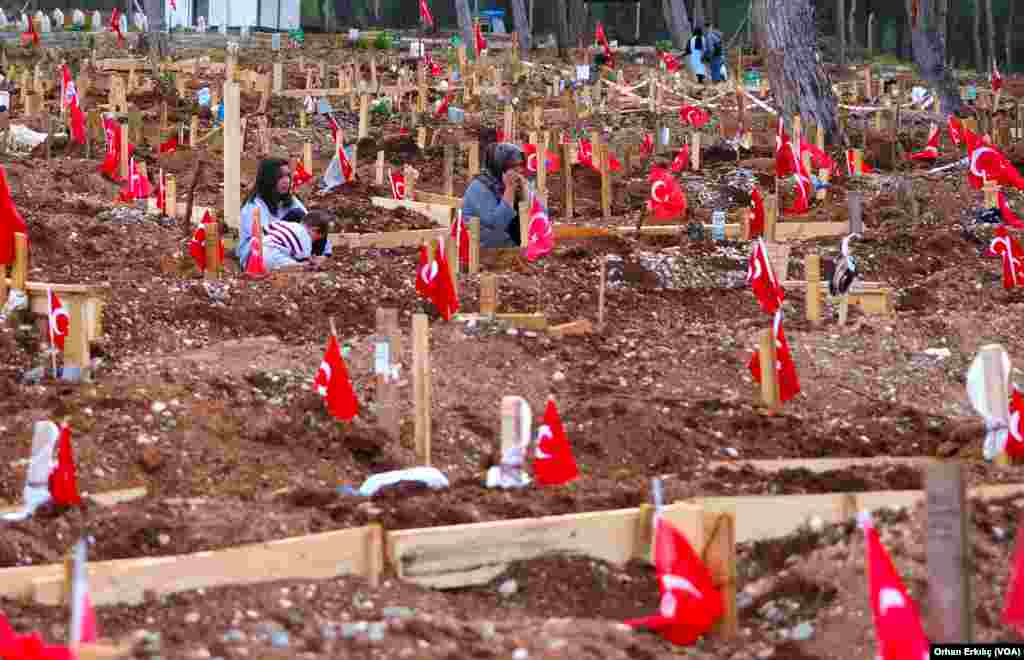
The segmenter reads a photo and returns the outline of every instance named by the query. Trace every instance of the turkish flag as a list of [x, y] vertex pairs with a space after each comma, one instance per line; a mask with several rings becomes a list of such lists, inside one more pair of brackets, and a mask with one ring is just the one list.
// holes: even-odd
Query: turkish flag
[[337, 419], [351, 421], [358, 413], [358, 402], [349, 378], [336, 337], [332, 334], [329, 339], [327, 348], [314, 380], [314, 390], [325, 400], [329, 413]]
[[117, 43], [119, 47], [123, 47], [125, 43], [124, 36], [121, 31], [120, 20], [120, 11], [115, 7], [112, 12], [111, 21], [111, 30], [115, 32], [117, 36]]
[[795, 174], [798, 169], [798, 162], [789, 137], [785, 130], [781, 117], [778, 121], [778, 129], [776, 139], [776, 176], [781, 178]]
[[[585, 165], [600, 173], [599, 166], [593, 160], [592, 146], [590, 141], [583, 138], [578, 139], [578, 158], [580, 163]], [[609, 172], [617, 172], [621, 170], [621, 163], [615, 158], [614, 154], [608, 153], [608, 164]]]
[[975, 138], [969, 145], [970, 157], [968, 175], [969, 184], [976, 190], [982, 189], [985, 181], [989, 180], [1005, 186], [1013, 186], [1024, 190], [1024, 179], [1012, 164], [1000, 151], [990, 144]]
[[759, 304], [765, 313], [773, 314], [778, 311], [784, 299], [784, 290], [774, 274], [771, 263], [768, 258], [765, 244], [762, 238], [753, 243], [753, 249], [748, 262], [748, 268], [747, 281], [750, 285]]
[[443, 118], [447, 116], [448, 110], [450, 104], [451, 96], [445, 96], [440, 102], [435, 112], [435, 118]]
[[65, 340], [69, 331], [69, 315], [67, 310], [57, 295], [52, 289], [48, 289], [49, 309], [48, 319], [49, 333], [51, 344], [62, 351], [64, 350]]
[[877, 648], [876, 655], [883, 660], [925, 660], [929, 659], [930, 643], [924, 633], [915, 604], [908, 594], [887, 552], [881, 543], [879, 535], [870, 518], [870, 514], [863, 513], [859, 517], [866, 541], [866, 558], [869, 587], [868, 591], [876, 630]]
[[682, 147], [673, 160], [671, 170], [674, 173], [679, 173], [690, 168], [690, 154], [688, 145], [683, 145]]
[[930, 130], [928, 140], [926, 146], [920, 151], [914, 152], [909, 155], [909, 159], [917, 161], [929, 161], [937, 159], [939, 152], [939, 130], [937, 125], [933, 124]]
[[450, 236], [455, 240], [458, 247], [459, 260], [464, 266], [468, 267], [470, 254], [470, 235], [467, 227], [464, 221], [461, 209], [457, 209], [455, 221], [451, 224]]
[[1008, 205], [1005, 195], [1001, 190], [997, 194], [998, 207], [1001, 213], [1003, 223], [1011, 227], [1018, 229], [1024, 229], [1024, 221], [1021, 220]]
[[159, 145], [159, 153], [174, 153], [178, 146], [177, 136], [172, 135], [164, 142]]
[[716, 589], [710, 572], [683, 534], [657, 514], [655, 518], [655, 564], [661, 595], [659, 614], [625, 621], [626, 625], [652, 629], [668, 641], [676, 645], [691, 645], [707, 632], [724, 614], [723, 595]]
[[439, 243], [435, 262], [437, 269], [436, 276], [437, 282], [432, 291], [431, 300], [444, 320], [449, 321], [459, 308], [459, 304], [443, 243]]
[[[851, 177], [855, 175], [855, 150], [851, 149], [847, 149], [846, 152], [847, 175]], [[873, 173], [873, 168], [866, 162], [865, 162], [862, 157], [861, 168], [863, 174]]]
[[55, 503], [61, 506], [77, 506], [81, 504], [71, 443], [71, 431], [67, 424], [63, 424], [57, 446], [57, 466], [49, 477], [48, 482], [49, 492]]
[[427, 27], [433, 27], [434, 23], [434, 19], [433, 18], [426, 0], [419, 0], [419, 7], [421, 20]]
[[293, 183], [292, 181], [293, 188], [298, 188], [308, 183], [314, 179], [311, 173], [305, 170], [302, 159], [296, 159], [296, 165], [293, 174]]
[[645, 136], [640, 148], [642, 154], [646, 157], [650, 157], [654, 152], [654, 143], [652, 135], [648, 133]]
[[595, 32], [595, 40], [602, 45], [604, 53], [608, 58], [610, 60], [614, 58], [602, 23], [598, 21]]
[[[539, 164], [538, 151], [537, 145], [528, 143], [523, 145], [523, 150], [526, 157], [527, 169], [529, 173], [534, 174], [538, 173]], [[545, 150], [545, 165], [548, 173], [558, 172], [560, 168], [560, 159], [557, 154], [549, 150]]]
[[395, 173], [389, 168], [388, 173], [389, 181], [394, 199], [401, 200], [405, 198], [406, 192], [406, 186], [404, 176], [403, 174]]
[[437, 262], [432, 259], [430, 255], [430, 249], [425, 245], [420, 245], [419, 262], [416, 273], [416, 290], [419, 295], [430, 300], [433, 298], [434, 292], [438, 282], [437, 277], [439, 268]]
[[30, 43], [35, 46], [39, 46], [40, 39], [39, 35], [35, 27], [35, 23], [32, 17], [28, 17], [28, 30], [21, 34], [21, 41], [23, 45], [27, 45]]
[[751, 206], [751, 213], [749, 217], [750, 237], [755, 238], [762, 236], [765, 230], [765, 213], [763, 197], [759, 189], [755, 186], [752, 190], [750, 208]]
[[86, 140], [86, 130], [85, 125], [86, 119], [84, 114], [81, 110], [76, 95], [73, 99], [70, 106], [70, 134], [73, 142], [79, 144], [85, 144]]
[[806, 142], [801, 142], [801, 160], [805, 154], [810, 154], [810, 164], [814, 171], [818, 171], [823, 169], [828, 170], [830, 174], [834, 173], [836, 165], [834, 160], [825, 152], [813, 144]]
[[28, 234], [27, 225], [15, 206], [11, 195], [6, 176], [6, 170], [0, 166], [0, 265], [9, 265], [14, 263], [15, 257], [15, 233]]
[[1020, 286], [1024, 286], [1024, 251], [1015, 237], [1011, 235], [1005, 225], [999, 225], [995, 230], [993, 239], [990, 244], [990, 249], [993, 253], [1002, 257], [1003, 265], [1003, 287], [1008, 290]]
[[246, 262], [245, 275], [251, 278], [259, 278], [268, 275], [263, 256], [262, 243], [263, 239], [262, 232], [262, 227], [258, 218], [254, 217], [252, 221], [251, 235], [249, 251], [249, 255]]
[[480, 22], [475, 22], [475, 51], [478, 58], [482, 52], [487, 49], [488, 45], [482, 33]]
[[990, 81], [992, 89], [995, 92], [1000, 91], [1003, 85], [1003, 79], [996, 63], [995, 59], [992, 60], [992, 70], [990, 76]]
[[538, 429], [537, 442], [534, 454], [533, 468], [536, 481], [541, 485], [560, 485], [576, 479], [580, 474], [568, 439], [563, 427], [554, 400], [548, 399], [542, 423]]
[[133, 157], [129, 162], [129, 178], [125, 183], [120, 194], [120, 200], [127, 203], [140, 199], [148, 198], [150, 194], [149, 183], [147, 178], [142, 176], [138, 168], [136, 161]]
[[681, 122], [685, 125], [690, 125], [696, 128], [700, 128], [710, 121], [710, 115], [707, 111], [691, 105], [681, 107], [679, 113]]
[[[773, 328], [776, 344], [776, 362], [777, 378], [780, 400], [784, 403], [795, 397], [800, 391], [799, 379], [789, 346], [784, 334], [781, 324], [781, 309], [776, 312]], [[761, 368], [759, 351], [755, 350], [748, 365], [755, 382], [761, 383]]]
[[553, 228], [548, 211], [540, 202], [538, 198], [534, 196], [530, 212], [530, 221], [528, 229], [528, 242], [526, 250], [527, 260], [531, 262], [551, 252], [554, 246], [554, 235]]
[[813, 186], [810, 177], [802, 163], [798, 163], [797, 171], [793, 174], [796, 184], [793, 205], [783, 212], [788, 215], [798, 215], [807, 213], [810, 209], [810, 201]]
[[664, 63], [668, 72], [674, 72], [679, 69], [680, 64], [678, 60], [669, 52], [666, 51], [662, 53], [661, 59]]
[[[190, 241], [189, 246], [189, 251], [200, 271], [205, 271], [207, 267], [206, 258], [206, 226], [215, 222], [207, 210], [202, 220], [201, 226], [197, 228]], [[223, 263], [224, 257], [224, 244], [222, 238], [219, 247], [219, 257], [220, 263]]]
[[354, 171], [351, 162], [343, 145], [338, 146], [339, 163], [345, 183], [353, 180]]
[[45, 644], [38, 632], [17, 635], [4, 615], [0, 613], [0, 657], [21, 660], [73, 660], [78, 656], [65, 646], [57, 646]]
[[651, 197], [648, 203], [648, 209], [653, 212], [655, 217], [660, 220], [670, 220], [686, 214], [687, 206], [687, 198], [675, 180], [669, 172], [659, 167], [652, 167], [649, 179], [651, 186]]
[[443, 69], [429, 54], [424, 57], [426, 57], [426, 61], [429, 67], [430, 73], [433, 77], [439, 77], [443, 75]]
[[965, 142], [964, 128], [962, 123], [959, 118], [954, 115], [950, 115], [947, 124], [948, 132], [951, 140], [956, 147], [960, 147]]
[[1005, 448], [1006, 454], [1012, 458], [1017, 458], [1024, 457], [1024, 428], [1021, 427], [1024, 420], [1024, 395], [1015, 385], [1013, 390], [1011, 394], [1009, 408], [1010, 417], [1009, 424], [1009, 431]]

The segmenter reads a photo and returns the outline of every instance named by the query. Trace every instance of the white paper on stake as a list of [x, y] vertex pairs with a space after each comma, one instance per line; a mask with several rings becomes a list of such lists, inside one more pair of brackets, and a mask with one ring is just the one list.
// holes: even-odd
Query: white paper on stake
[[[988, 429], [984, 443], [984, 457], [988, 460], [992, 460], [1004, 450], [1009, 432], [1007, 428], [992, 428], [995, 424], [1007, 421], [1009, 417], [1009, 400], [997, 401], [989, 401], [985, 384], [984, 361], [980, 352], [973, 361], [967, 373], [966, 382], [967, 393], [972, 406], [985, 421]], [[1000, 376], [1003, 381], [1005, 391], [1009, 391], [1010, 360], [1005, 351], [1000, 348], [998, 364], [1002, 367]]]
[[589, 81], [590, 77], [590, 66], [585, 64], [583, 65], [576, 65], [576, 80], [581, 82], [585, 82]]
[[374, 371], [375, 375], [390, 375], [390, 344], [388, 340], [375, 341], [374, 364]]

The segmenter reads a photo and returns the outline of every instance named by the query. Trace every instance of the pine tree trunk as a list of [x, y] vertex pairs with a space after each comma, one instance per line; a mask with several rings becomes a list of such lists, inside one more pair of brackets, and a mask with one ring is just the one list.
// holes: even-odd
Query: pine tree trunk
[[981, 0], [974, 0], [973, 31], [975, 68], [980, 73], [984, 73], [985, 69], [981, 32], [981, 21], [982, 7]]
[[791, 116], [798, 113], [814, 119], [815, 123], [823, 127], [830, 140], [836, 139], [838, 130], [836, 115], [837, 104], [830, 81], [820, 61], [813, 7], [810, 0], [767, 0], [765, 32], [767, 41], [766, 64], [773, 94], [783, 116]]
[[568, 10], [569, 32], [570, 43], [572, 47], [576, 47], [580, 44], [581, 40], [587, 41], [587, 12], [583, 0], [569, 0]]
[[455, 0], [459, 29], [462, 34], [463, 40], [467, 48], [467, 53], [472, 54], [476, 52], [474, 46], [475, 42], [472, 16], [469, 5], [469, 0]]
[[935, 9], [936, 27], [948, 58], [948, 27], [949, 5], [949, 0], [935, 0]]
[[[938, 18], [934, 10], [934, 3], [930, 0], [922, 0], [916, 22], [911, 24], [913, 56], [922, 78], [937, 91], [941, 110], [944, 115], [956, 114], [961, 109], [961, 102], [958, 84], [946, 62], [945, 44], [941, 38], [937, 23]], [[977, 46], [981, 41], [975, 40]], [[908, 8], [911, 0], [907, 0]]]
[[1005, 38], [1006, 58], [1006, 71], [1011, 73], [1014, 69], [1013, 46], [1014, 25], [1016, 18], [1016, 3], [1011, 1], [1009, 4], [1009, 13], [1006, 28]]
[[694, 0], [693, 9], [693, 25], [702, 29], [706, 27], [704, 5], [703, 0]]
[[856, 26], [857, 0], [851, 0], [849, 14], [847, 22], [848, 36], [848, 43], [851, 48], [856, 49], [858, 45]]
[[141, 4], [146, 16], [150, 32], [165, 32], [164, 15], [164, 3], [160, 0], [142, 0]]
[[556, 31], [556, 37], [559, 57], [562, 58], [566, 57], [568, 49], [573, 45], [570, 38], [570, 34], [568, 14], [568, 9], [566, 0], [554, 0], [553, 8], [555, 13]]
[[846, 34], [845, 21], [846, 17], [845, 10], [845, 0], [836, 0], [836, 34], [838, 39], [839, 59], [840, 66], [846, 66]]
[[531, 27], [529, 24], [527, 9], [524, 0], [511, 0], [514, 25], [519, 41], [520, 52], [525, 55], [529, 51], [531, 42]]
[[678, 49], [685, 48], [692, 32], [692, 29], [688, 14], [683, 0], [662, 0], [662, 6], [667, 26], [672, 38], [673, 46]]
[[[987, 37], [988, 53], [991, 60], [996, 61], [998, 57], [996, 46], [996, 37], [995, 20], [992, 9], [992, 0], [985, 0], [984, 4], [986, 13], [987, 23]], [[991, 70], [989, 66], [985, 68]]]

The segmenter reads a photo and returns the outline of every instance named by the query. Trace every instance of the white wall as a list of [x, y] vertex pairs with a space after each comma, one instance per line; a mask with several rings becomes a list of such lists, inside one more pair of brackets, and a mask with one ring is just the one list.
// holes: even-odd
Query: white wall
[[[266, 28], [287, 30], [296, 29], [300, 26], [301, 0], [262, 0], [262, 16], [256, 16], [260, 4], [255, 0], [209, 0], [209, 14], [206, 18], [208, 25], [220, 25], [226, 18], [228, 27], [237, 28], [246, 25]], [[191, 15], [191, 0], [176, 0], [178, 4], [178, 11], [173, 13], [172, 25], [182, 24], [191, 25], [194, 21]], [[280, 2], [280, 26], [278, 26], [278, 2]], [[169, 0], [166, 0], [168, 9], [170, 11]]]

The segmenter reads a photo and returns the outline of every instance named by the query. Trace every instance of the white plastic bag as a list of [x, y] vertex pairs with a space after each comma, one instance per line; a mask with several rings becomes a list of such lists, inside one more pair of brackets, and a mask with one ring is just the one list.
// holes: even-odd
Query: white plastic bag
[[421, 483], [435, 490], [449, 487], [449, 482], [445, 475], [435, 468], [422, 466], [408, 469], [380, 473], [373, 475], [364, 481], [358, 492], [361, 496], [370, 497], [377, 493], [382, 488], [402, 482], [414, 482]]

